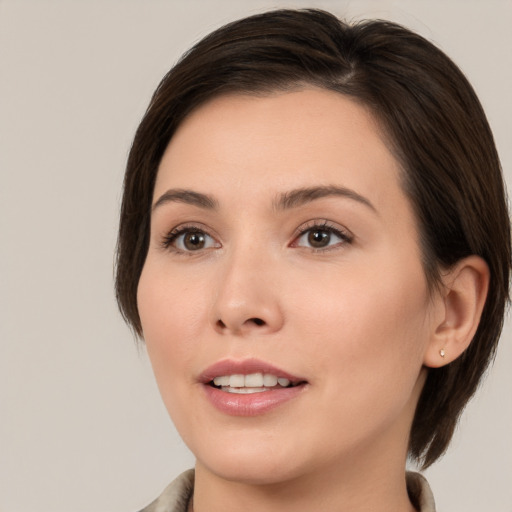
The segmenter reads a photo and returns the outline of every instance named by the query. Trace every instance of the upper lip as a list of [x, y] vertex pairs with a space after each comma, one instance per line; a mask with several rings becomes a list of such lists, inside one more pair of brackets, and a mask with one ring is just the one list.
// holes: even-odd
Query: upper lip
[[200, 382], [205, 383], [211, 382], [215, 377], [238, 374], [246, 375], [256, 373], [269, 374], [288, 379], [293, 385], [301, 382], [305, 382], [304, 378], [291, 374], [269, 363], [257, 359], [251, 358], [252, 359], [236, 360], [227, 359], [216, 362], [204, 370], [199, 377]]

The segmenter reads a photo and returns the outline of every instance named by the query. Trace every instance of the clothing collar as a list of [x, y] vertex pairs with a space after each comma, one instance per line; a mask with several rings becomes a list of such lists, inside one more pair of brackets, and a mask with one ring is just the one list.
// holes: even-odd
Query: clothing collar
[[[193, 493], [194, 481], [194, 470], [191, 469], [183, 473], [172, 482], [155, 501], [139, 512], [187, 512], [188, 504]], [[433, 495], [427, 480], [420, 473], [406, 472], [407, 491], [412, 502], [419, 512], [435, 512], [435, 505]]]

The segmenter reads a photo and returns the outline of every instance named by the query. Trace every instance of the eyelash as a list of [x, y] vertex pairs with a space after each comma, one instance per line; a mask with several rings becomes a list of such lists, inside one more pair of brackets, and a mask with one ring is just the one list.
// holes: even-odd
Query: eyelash
[[347, 230], [339, 226], [334, 224], [330, 221], [325, 219], [326, 220], [314, 220], [310, 221], [298, 228], [297, 232], [291, 245], [293, 247], [302, 247], [296, 244], [304, 234], [314, 231], [323, 231], [336, 236], [342, 241], [334, 245], [320, 248], [309, 247], [310, 250], [316, 253], [320, 252], [324, 252], [338, 248], [340, 245], [351, 244], [353, 241], [353, 235]]
[[[188, 225], [184, 224], [186, 225], [181, 225], [171, 230], [168, 234], [163, 237], [161, 244], [163, 248], [180, 254], [184, 254], [192, 256], [195, 251], [190, 251], [184, 250], [174, 246], [173, 245], [179, 237], [188, 233], [194, 233], [206, 235], [213, 240], [216, 240], [213, 236], [209, 234], [207, 230], [203, 227], [195, 225]], [[201, 252], [199, 249], [197, 252]]]
[[[309, 247], [305, 247], [315, 253], [324, 252], [338, 248], [341, 245], [349, 244], [353, 242], [353, 235], [346, 230], [338, 226], [327, 220], [312, 220], [298, 228], [290, 245], [292, 247], [303, 247], [297, 244], [303, 235], [314, 230], [326, 232], [334, 235], [342, 240], [333, 246], [328, 246], [320, 248]], [[181, 249], [173, 245], [179, 237], [188, 233], [196, 233], [205, 235], [213, 240], [216, 240], [204, 227], [195, 225], [180, 225], [163, 237], [161, 244], [164, 249], [171, 250], [176, 253], [193, 256], [196, 251], [186, 250]], [[196, 253], [202, 253], [201, 248]]]

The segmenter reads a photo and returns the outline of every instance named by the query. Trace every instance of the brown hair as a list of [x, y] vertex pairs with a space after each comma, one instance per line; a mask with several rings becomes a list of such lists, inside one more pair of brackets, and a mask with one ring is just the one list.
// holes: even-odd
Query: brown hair
[[150, 213], [154, 184], [160, 160], [177, 127], [191, 111], [215, 96], [228, 93], [265, 94], [309, 85], [339, 92], [369, 107], [380, 124], [382, 132], [403, 169], [403, 186], [414, 208], [420, 231], [424, 269], [430, 286], [438, 285], [440, 269], [449, 267], [468, 255], [480, 255], [487, 263], [491, 272], [490, 289], [478, 329], [470, 346], [460, 358], [445, 367], [430, 370], [417, 408], [410, 436], [410, 455], [428, 466], [446, 450], [461, 412], [472, 395], [494, 354], [502, 326], [508, 295], [510, 260], [510, 226], [500, 165], [492, 134], [481, 106], [472, 88], [460, 70], [444, 53], [422, 37], [396, 24], [385, 21], [366, 21], [350, 25], [321, 10], [276, 10], [233, 22], [208, 35], [191, 49], [162, 80], [137, 131], [127, 162], [118, 242], [116, 291], [121, 313], [138, 335], [142, 334], [136, 296], [138, 283], [149, 245]]

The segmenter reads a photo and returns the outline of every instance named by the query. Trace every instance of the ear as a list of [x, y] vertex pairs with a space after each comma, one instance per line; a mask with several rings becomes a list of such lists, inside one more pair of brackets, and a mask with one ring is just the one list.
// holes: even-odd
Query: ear
[[469, 346], [477, 330], [489, 287], [490, 273], [486, 262], [480, 257], [472, 255], [461, 260], [442, 277], [442, 286], [438, 299], [441, 303], [440, 314], [436, 319], [431, 339], [424, 356], [424, 365], [433, 368], [440, 367], [450, 363], [459, 357]]

